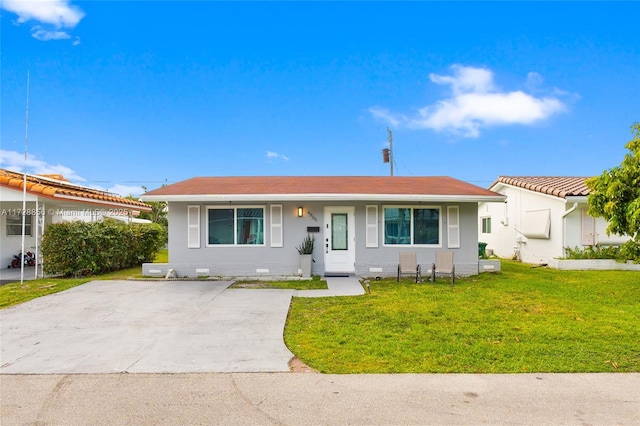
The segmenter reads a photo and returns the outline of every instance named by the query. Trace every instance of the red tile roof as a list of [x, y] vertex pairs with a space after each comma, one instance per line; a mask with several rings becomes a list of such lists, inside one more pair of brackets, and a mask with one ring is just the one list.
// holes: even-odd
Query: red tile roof
[[491, 186], [492, 189], [497, 183], [502, 183], [561, 198], [565, 198], [568, 196], [587, 196], [590, 192], [589, 188], [585, 185], [585, 180], [590, 177], [546, 176], [500, 176]]
[[[151, 211], [151, 207], [147, 204], [134, 200], [128, 199], [102, 191], [84, 187], [79, 185], [72, 184], [63, 179], [57, 179], [58, 175], [54, 178], [47, 176], [31, 175], [27, 174], [26, 192], [34, 195], [46, 197], [54, 199], [63, 199], [66, 201], [72, 201], [96, 204], [113, 207], [115, 206], [132, 210], [141, 211]], [[0, 169], [0, 186], [21, 191], [23, 190], [24, 174]]]
[[143, 199], [148, 196], [158, 199], [162, 196], [170, 196], [227, 195], [231, 196], [252, 195], [302, 195], [375, 195], [450, 196], [473, 197], [501, 197], [497, 193], [450, 177], [346, 176], [266, 176], [261, 177], [197, 177], [159, 188], [144, 194]]

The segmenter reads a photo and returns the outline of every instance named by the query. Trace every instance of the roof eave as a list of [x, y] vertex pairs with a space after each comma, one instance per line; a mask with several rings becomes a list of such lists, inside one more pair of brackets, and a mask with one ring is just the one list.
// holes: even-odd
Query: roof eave
[[502, 202], [507, 198], [501, 194], [491, 195], [440, 195], [418, 194], [197, 194], [175, 195], [142, 195], [140, 200], [147, 201], [188, 202], [252, 202], [263, 201], [274, 202], [297, 201], [303, 200], [308, 201], [370, 201], [393, 202]]

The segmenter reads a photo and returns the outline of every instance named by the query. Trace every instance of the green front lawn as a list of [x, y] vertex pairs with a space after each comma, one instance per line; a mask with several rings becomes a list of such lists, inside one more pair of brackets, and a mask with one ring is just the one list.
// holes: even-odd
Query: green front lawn
[[640, 273], [621, 271], [560, 271], [503, 261], [501, 273], [482, 275], [458, 280], [452, 290], [446, 278], [433, 283], [416, 284], [407, 279], [398, 285], [394, 280], [371, 281], [371, 294], [354, 297], [318, 298], [294, 298], [285, 331], [285, 341], [290, 350], [311, 367], [326, 373], [452, 373], [583, 372], [640, 371]]

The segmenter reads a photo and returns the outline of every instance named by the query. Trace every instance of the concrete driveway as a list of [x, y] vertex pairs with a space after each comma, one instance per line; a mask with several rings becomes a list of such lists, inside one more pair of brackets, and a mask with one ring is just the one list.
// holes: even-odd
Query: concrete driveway
[[66, 291], [43, 297], [0, 311], [1, 330], [0, 373], [11, 374], [154, 372], [266, 372], [289, 371], [288, 362], [293, 355], [283, 343], [283, 329], [294, 290], [259, 290], [227, 289], [231, 282], [201, 281], [144, 282], [130, 281], [94, 281]]

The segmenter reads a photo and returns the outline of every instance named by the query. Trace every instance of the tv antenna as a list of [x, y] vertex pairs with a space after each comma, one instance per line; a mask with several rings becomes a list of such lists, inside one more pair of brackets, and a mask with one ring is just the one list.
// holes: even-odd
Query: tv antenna
[[[24, 285], [24, 272], [25, 240], [26, 218], [26, 198], [27, 176], [27, 166], [28, 138], [29, 116], [29, 99], [30, 77], [30, 70], [27, 73], [27, 90], [25, 116], [25, 133], [24, 156], [23, 181], [22, 208], [22, 217], [21, 224], [22, 228], [21, 235], [21, 245], [20, 262], [21, 266], [20, 275], [20, 285]], [[37, 264], [36, 266], [36, 272], [37, 270]]]

